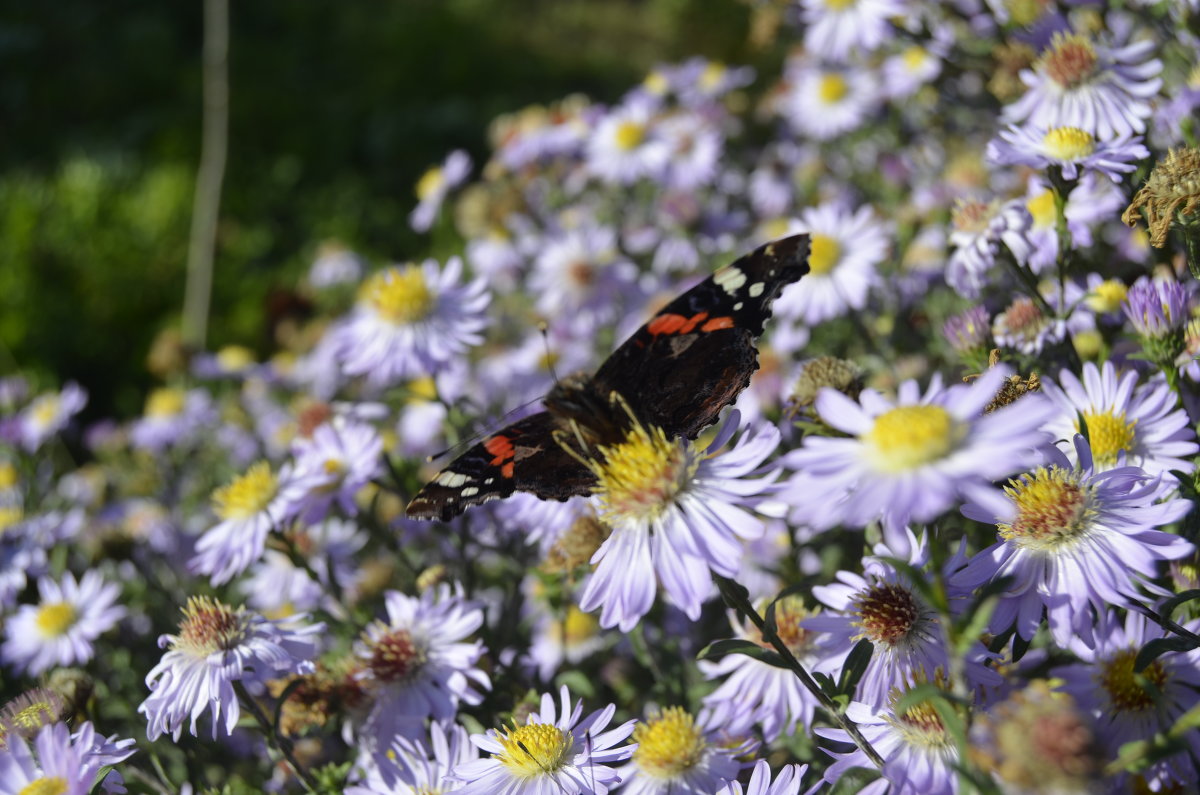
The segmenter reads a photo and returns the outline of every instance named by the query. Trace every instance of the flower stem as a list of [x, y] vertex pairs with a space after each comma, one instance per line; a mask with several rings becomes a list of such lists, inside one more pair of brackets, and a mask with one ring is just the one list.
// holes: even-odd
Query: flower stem
[[713, 577], [725, 601], [735, 609], [749, 617], [762, 636], [781, 656], [806, 689], [810, 691], [822, 706], [875, 766], [882, 769], [884, 761], [852, 722], [839, 710], [837, 706], [794, 656], [774, 629], [768, 627], [765, 620], [752, 605], [744, 588], [733, 580], [714, 573]]
[[282, 735], [262, 711], [255, 700], [245, 689], [241, 681], [235, 681], [234, 686], [239, 698], [239, 702], [255, 719], [263, 733], [269, 745], [284, 757], [290, 765], [307, 792], [316, 794], [317, 783], [307, 771], [299, 763], [293, 753], [293, 745], [290, 739]]

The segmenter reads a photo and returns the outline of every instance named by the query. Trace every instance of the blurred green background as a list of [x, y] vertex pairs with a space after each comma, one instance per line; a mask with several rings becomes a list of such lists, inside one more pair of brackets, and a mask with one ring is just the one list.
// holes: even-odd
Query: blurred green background
[[[487, 156], [487, 125], [496, 115], [582, 91], [598, 101], [614, 101], [656, 64], [701, 55], [733, 63], [753, 63], [750, 0], [423, 0], [327, 2], [284, 0], [230, 2], [230, 130], [208, 339], [210, 349], [237, 342], [266, 353], [269, 343], [263, 306], [272, 289], [294, 286], [322, 241], [336, 239], [370, 257], [396, 259], [418, 257], [430, 244], [406, 225], [418, 177], [453, 148], [467, 148], [478, 165]], [[88, 418], [137, 413], [150, 380], [144, 358], [155, 335], [180, 321], [195, 172], [200, 153], [202, 2], [59, 0], [53, 3], [8, 3], [0, 20], [0, 373], [29, 373], [41, 388], [76, 379], [92, 393]]]

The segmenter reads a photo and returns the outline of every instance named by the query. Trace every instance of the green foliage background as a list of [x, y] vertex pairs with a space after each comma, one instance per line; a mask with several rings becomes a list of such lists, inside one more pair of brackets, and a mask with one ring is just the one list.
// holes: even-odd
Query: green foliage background
[[[407, 226], [416, 178], [453, 148], [466, 148], [479, 164], [487, 154], [487, 126], [496, 115], [580, 91], [602, 101], [613, 101], [656, 64], [698, 54], [739, 64], [762, 59], [747, 44], [751, 7], [731, 0], [435, 0], [320, 2], [234, 0], [231, 5], [231, 122], [210, 330], [210, 348], [236, 342], [266, 351], [264, 303], [271, 288], [293, 286], [323, 240], [336, 239], [374, 258], [408, 259], [455, 243], [418, 237]], [[0, 373], [24, 370], [45, 387], [74, 378], [92, 393], [88, 417], [136, 414], [149, 379], [144, 362], [150, 343], [161, 328], [178, 323], [200, 129], [202, 2], [60, 0], [54, 3], [8, 4], [0, 20]]]

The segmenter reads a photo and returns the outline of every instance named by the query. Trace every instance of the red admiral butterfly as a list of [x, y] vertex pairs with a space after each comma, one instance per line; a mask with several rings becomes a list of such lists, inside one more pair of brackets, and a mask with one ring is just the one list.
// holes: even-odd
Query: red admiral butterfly
[[783, 288], [808, 273], [809, 236], [798, 235], [764, 245], [726, 267], [675, 299], [623, 344], [600, 367], [593, 377], [569, 379], [555, 386], [544, 400], [546, 409], [503, 428], [457, 458], [418, 493], [406, 509], [409, 518], [447, 520], [471, 506], [526, 490], [542, 499], [562, 500], [591, 493], [597, 481], [593, 472], [580, 461], [587, 456], [583, 443], [613, 444], [622, 441], [633, 417], [644, 425], [661, 427], [669, 438], [695, 438], [747, 386], [758, 364], [754, 341], [762, 332], [774, 299]]

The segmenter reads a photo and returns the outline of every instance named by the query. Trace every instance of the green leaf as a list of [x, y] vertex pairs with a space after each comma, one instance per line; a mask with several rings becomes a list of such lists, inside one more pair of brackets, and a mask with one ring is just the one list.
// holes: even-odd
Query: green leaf
[[742, 654], [776, 667], [791, 670], [789, 665], [782, 656], [773, 650], [767, 649], [750, 641], [739, 639], [725, 639], [711, 643], [699, 652], [696, 659], [703, 660], [717, 660], [732, 654]]
[[869, 639], [863, 638], [853, 648], [847, 657], [843, 666], [837, 688], [838, 693], [847, 694], [853, 694], [869, 663], [874, 651], [874, 645]]
[[1190, 651], [1200, 646], [1197, 642], [1186, 638], [1174, 637], [1152, 639], [1140, 649], [1134, 661], [1134, 673], [1140, 673], [1155, 660], [1160, 656], [1169, 652], [1185, 652]]

